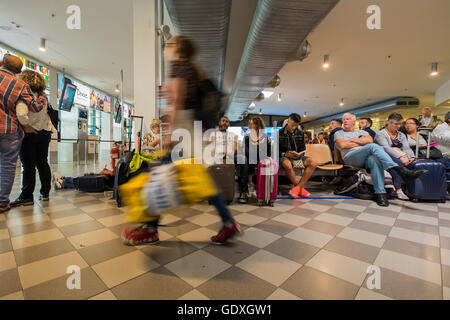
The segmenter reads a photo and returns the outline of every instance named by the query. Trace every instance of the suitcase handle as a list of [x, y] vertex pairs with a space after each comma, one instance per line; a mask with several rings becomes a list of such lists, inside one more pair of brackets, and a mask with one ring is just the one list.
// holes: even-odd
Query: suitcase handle
[[429, 159], [430, 155], [431, 136], [432, 129], [430, 128], [418, 128], [417, 133], [418, 134], [416, 144], [416, 154], [415, 152], [416, 158], [419, 158], [419, 135], [421, 131], [423, 131], [427, 132], [428, 136], [427, 144], [427, 148], [426, 159]]

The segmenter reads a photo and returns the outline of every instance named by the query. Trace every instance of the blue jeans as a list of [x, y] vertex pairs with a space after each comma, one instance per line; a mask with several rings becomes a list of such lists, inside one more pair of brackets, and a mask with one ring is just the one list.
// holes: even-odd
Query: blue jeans
[[351, 151], [345, 156], [344, 161], [346, 163], [354, 166], [368, 168], [370, 169], [374, 185], [374, 189], [376, 194], [381, 194], [386, 193], [384, 186], [384, 171], [394, 167], [398, 166], [384, 150], [382, 147], [374, 143], [370, 143], [354, 151]]
[[23, 138], [23, 131], [19, 131], [11, 134], [0, 134], [0, 204], [5, 205], [9, 205], [9, 197], [11, 192], [15, 177], [16, 166], [18, 157], [20, 151], [21, 145]]

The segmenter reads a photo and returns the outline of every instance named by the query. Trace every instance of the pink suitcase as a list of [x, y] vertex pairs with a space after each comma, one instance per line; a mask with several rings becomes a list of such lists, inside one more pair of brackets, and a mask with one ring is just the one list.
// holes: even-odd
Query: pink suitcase
[[259, 206], [266, 205], [273, 206], [274, 201], [277, 199], [278, 189], [278, 162], [273, 160], [267, 159], [269, 160], [260, 160], [258, 164], [257, 175], [257, 181], [256, 188], [258, 203]]

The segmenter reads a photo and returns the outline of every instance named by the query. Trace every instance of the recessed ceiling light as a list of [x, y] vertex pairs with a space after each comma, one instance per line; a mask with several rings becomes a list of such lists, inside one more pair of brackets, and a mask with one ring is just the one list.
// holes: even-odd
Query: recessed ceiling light
[[278, 95], [278, 99], [277, 97], [278, 102], [281, 102], [282, 100], [281, 93], [279, 93]]
[[119, 85], [117, 83], [115, 91], [116, 93], [120, 93]]
[[439, 74], [438, 69], [438, 64], [437, 62], [433, 62], [431, 67], [431, 71], [430, 75], [433, 76], [437, 76]]
[[264, 94], [264, 98], [270, 98], [274, 93], [274, 91], [263, 90], [262, 93]]
[[327, 53], [325, 56], [324, 54], [324, 61], [322, 67], [325, 69], [329, 68], [330, 64], [329, 59], [330, 61], [329, 56]]
[[344, 106], [344, 100], [345, 99], [341, 98], [341, 102], [339, 104], [341, 107]]
[[41, 38], [40, 41], [40, 45], [39, 50], [43, 52], [47, 51], [46, 50], [46, 40], [45, 38]]

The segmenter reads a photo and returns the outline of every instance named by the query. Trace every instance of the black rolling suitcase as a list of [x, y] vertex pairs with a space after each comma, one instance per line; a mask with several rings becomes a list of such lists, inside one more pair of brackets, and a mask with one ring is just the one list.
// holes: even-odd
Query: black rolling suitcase
[[222, 192], [228, 204], [229, 204], [233, 201], [235, 193], [235, 164], [220, 164], [218, 165], [211, 165], [208, 169], [216, 184], [218, 190]]
[[87, 192], [103, 192], [107, 189], [106, 186], [105, 179], [108, 178], [104, 175], [85, 175], [87, 176], [82, 176], [75, 178], [74, 178], [73, 182], [76, 189], [80, 191]]

